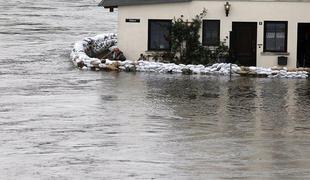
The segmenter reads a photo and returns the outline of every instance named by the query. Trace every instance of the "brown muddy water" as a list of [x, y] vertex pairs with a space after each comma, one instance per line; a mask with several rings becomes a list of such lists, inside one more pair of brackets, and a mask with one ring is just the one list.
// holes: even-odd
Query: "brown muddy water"
[[74, 69], [69, 59], [69, 53], [74, 42], [84, 37], [106, 32], [116, 32], [116, 15], [96, 6], [99, 0], [21, 0], [17, 1], [0, 0], [0, 163], [0, 179], [136, 179], [284, 179], [310, 179], [310, 80], [235, 78], [231, 81], [225, 77], [168, 75], [149, 73], [116, 73], [81, 71]]

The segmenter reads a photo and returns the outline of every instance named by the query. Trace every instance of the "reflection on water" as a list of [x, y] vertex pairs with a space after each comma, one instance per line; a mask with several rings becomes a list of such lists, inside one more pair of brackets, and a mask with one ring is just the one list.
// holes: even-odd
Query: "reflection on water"
[[231, 81], [224, 77], [191, 76], [133, 73], [96, 72], [80, 71], [73, 68], [68, 55], [74, 41], [100, 33], [115, 31], [116, 24], [116, 14], [98, 7], [96, 0], [73, 1], [65, 0], [50, 0], [34, 1], [26, 0], [14, 1], [0, 0], [0, 47], [1, 51], [0, 66], [0, 179], [161, 179], [310, 179], [310, 116], [308, 112], [310, 108], [310, 80], [294, 80], [235, 78]]
[[[173, 142], [177, 142], [174, 148], [170, 143], [167, 148], [179, 151], [174, 153], [179, 164], [186, 166], [182, 171], [185, 176], [189, 174], [196, 177], [198, 173], [202, 177], [242, 179], [255, 179], [259, 177], [265, 179], [302, 179], [309, 176], [310, 163], [309, 148], [310, 143], [308, 139], [310, 134], [309, 116], [310, 102], [309, 94], [305, 94], [309, 89], [309, 80], [292, 80], [237, 78], [230, 82], [228, 79], [219, 77], [192, 77], [188, 76], [172, 77], [167, 77], [160, 75], [153, 75], [147, 82], [151, 92], [149, 96], [159, 103], [163, 103], [173, 108], [173, 113], [183, 118], [176, 121], [169, 121], [169, 125], [173, 126], [171, 137]], [[227, 174], [216, 174], [219, 172], [227, 172]], [[303, 96], [298, 96], [297, 90]], [[193, 168], [188, 167], [188, 162]], [[303, 122], [302, 127], [299, 122]], [[189, 158], [187, 161], [183, 159]]]

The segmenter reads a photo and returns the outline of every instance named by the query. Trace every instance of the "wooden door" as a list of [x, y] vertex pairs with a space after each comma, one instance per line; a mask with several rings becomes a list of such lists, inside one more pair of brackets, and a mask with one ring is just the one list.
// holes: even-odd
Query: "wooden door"
[[300, 67], [310, 67], [310, 23], [299, 23], [298, 26], [298, 41], [297, 60], [298, 58], [297, 66]]
[[231, 56], [234, 62], [244, 66], [256, 66], [257, 49], [257, 23], [255, 22], [233, 22], [232, 26], [232, 30], [230, 40]]

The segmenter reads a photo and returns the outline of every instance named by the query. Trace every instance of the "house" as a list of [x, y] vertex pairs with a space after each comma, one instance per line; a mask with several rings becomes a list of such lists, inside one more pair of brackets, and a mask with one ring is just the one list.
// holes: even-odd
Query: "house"
[[118, 30], [119, 46], [124, 52], [129, 59], [138, 59], [139, 54], [166, 50], [170, 49], [170, 45], [165, 37], [169, 32], [169, 26], [174, 18], [183, 17], [186, 19], [191, 19], [205, 8], [207, 9], [207, 16], [203, 21], [201, 33], [201, 41], [204, 46], [217, 46], [219, 42], [225, 39], [230, 48], [233, 55], [242, 65], [249, 66], [271, 67], [275, 66], [298, 67], [310, 67], [310, 15], [308, 11], [310, 10], [310, 0], [232, 0], [227, 2], [220, 0], [103, 0], [99, 5], [103, 6], [111, 11], [118, 7]]

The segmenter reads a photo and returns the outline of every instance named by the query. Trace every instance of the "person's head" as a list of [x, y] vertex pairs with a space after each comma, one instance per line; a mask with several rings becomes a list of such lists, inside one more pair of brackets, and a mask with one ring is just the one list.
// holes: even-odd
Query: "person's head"
[[140, 57], [144, 57], [144, 55], [142, 54], [140, 54]]
[[118, 48], [114, 48], [114, 52], [120, 52], [120, 49]]

